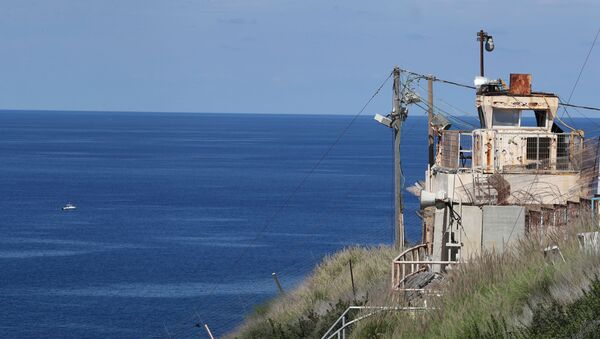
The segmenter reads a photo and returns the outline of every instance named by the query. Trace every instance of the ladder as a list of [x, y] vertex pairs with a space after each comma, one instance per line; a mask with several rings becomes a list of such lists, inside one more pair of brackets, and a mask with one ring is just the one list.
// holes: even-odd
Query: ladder
[[491, 186], [488, 180], [489, 175], [484, 174], [480, 169], [473, 169], [472, 173], [473, 179], [473, 192], [474, 204], [480, 205], [493, 204], [497, 203], [497, 192], [495, 188]]

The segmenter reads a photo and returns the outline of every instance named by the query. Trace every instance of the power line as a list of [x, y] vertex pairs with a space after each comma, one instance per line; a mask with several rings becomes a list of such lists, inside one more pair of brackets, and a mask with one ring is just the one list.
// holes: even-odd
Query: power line
[[[600, 108], [596, 107], [571, 104], [569, 102], [579, 81], [585, 66], [586, 65], [592, 50], [600, 33], [600, 28], [596, 35], [591, 48], [586, 57], [585, 61], [580, 70], [576, 83], [575, 83], [567, 101], [567, 103], [560, 103], [561, 106], [565, 106], [590, 110], [600, 111]], [[403, 72], [416, 76], [420, 78], [432, 78], [433, 81], [440, 82], [460, 87], [471, 89], [476, 89], [476, 87], [452, 81], [441, 79], [434, 76], [422, 74], [403, 69], [399, 69]]]
[[563, 106], [578, 108], [589, 110], [600, 111], [600, 108], [596, 107], [587, 106], [577, 105], [566, 103], [562, 103], [561, 101], [560, 105]]
[[[597, 39], [600, 32], [600, 28], [599, 28], [591, 45], [583, 64], [581, 65], [578, 76], [572, 88], [568, 98], [567, 100], [567, 104], [569, 104], [571, 99], [578, 84], [582, 75], [584, 69], [588, 61]], [[566, 108], [564, 104], [563, 107], [563, 111], [571, 121], [573, 123], [575, 122]], [[587, 118], [585, 115], [580, 112], [579, 113], [581, 114], [585, 117]]]
[[[263, 227], [259, 230], [254, 238], [250, 241], [249, 245], [242, 250], [237, 259], [232, 262], [232, 266], [237, 266], [242, 259], [244, 259], [247, 253], [254, 244], [268, 228], [272, 226], [274, 222], [283, 210], [288, 206], [292, 199], [299, 191], [327, 157], [354, 123], [367, 107], [379, 93], [394, 73], [390, 72], [389, 74], [373, 94], [338, 135], [334, 141], [321, 156], [305, 176], [300, 181], [295, 187], [293, 191], [289, 194], [287, 196], [277, 210], [272, 214]], [[219, 284], [215, 284], [208, 294], [210, 295], [214, 292], [218, 285]], [[180, 330], [179, 332], [186, 330], [188, 326], [183, 325], [185, 328]], [[196, 327], [198, 323], [196, 320], [196, 324], [190, 328]], [[197, 312], [194, 313], [199, 317]], [[185, 320], [186, 323], [189, 320]]]
[[585, 67], [588, 61], [595, 44], [600, 33], [600, 27], [597, 32], [590, 48], [584, 62], [581, 67], [576, 81], [574, 84], [569, 96], [566, 103], [570, 103], [570, 101], [575, 90], [578, 84]]
[[431, 75], [426, 75], [414, 72], [404, 69], [400, 69], [401, 71], [412, 75], [421, 78], [426, 78], [426, 79], [430, 78], [434, 81], [440, 82], [457, 86], [470, 89], [476, 89], [476, 87], [452, 81], [446, 80], [441, 79]]

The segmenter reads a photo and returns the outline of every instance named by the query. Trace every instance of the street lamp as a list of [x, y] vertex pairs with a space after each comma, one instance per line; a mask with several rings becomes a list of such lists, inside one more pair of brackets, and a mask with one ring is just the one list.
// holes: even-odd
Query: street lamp
[[485, 50], [489, 52], [493, 51], [495, 46], [494, 45], [493, 37], [482, 30], [480, 30], [477, 34], [477, 39], [480, 43], [480, 76], [483, 77], [484, 75], [484, 43], [485, 45]]

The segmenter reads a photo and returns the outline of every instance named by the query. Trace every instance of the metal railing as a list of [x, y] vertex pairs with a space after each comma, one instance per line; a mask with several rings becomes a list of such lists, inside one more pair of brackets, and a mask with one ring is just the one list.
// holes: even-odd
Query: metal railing
[[[404, 283], [407, 277], [423, 269], [413, 262], [420, 262], [428, 257], [427, 253], [428, 249], [427, 244], [420, 244], [404, 251], [393, 260], [392, 267], [392, 289], [399, 289], [404, 287]], [[405, 264], [410, 261], [413, 264]]]
[[477, 169], [483, 170], [487, 173], [551, 173], [578, 172], [582, 166], [583, 138], [575, 133], [558, 133], [517, 130], [492, 130], [479, 129], [471, 132], [452, 130], [441, 131], [438, 154], [436, 164], [440, 167], [451, 170]]
[[445, 261], [441, 260], [435, 261], [431, 259], [427, 253], [428, 245], [426, 244], [420, 244], [404, 251], [392, 261], [392, 287], [394, 290], [411, 291], [421, 291], [424, 289], [416, 288], [406, 288], [405, 284], [407, 279], [416, 274], [422, 272], [429, 272], [434, 271], [434, 265], [438, 265], [443, 268], [449, 265], [459, 263], [456, 261]]
[[439, 165], [446, 168], [453, 169], [471, 168], [472, 148], [472, 136], [471, 132], [452, 130], [445, 130], [441, 135], [439, 146], [440, 147], [439, 154]]
[[[496, 152], [494, 167], [496, 171], [504, 173], [553, 173], [576, 172], [581, 169], [581, 165], [583, 146], [583, 138], [579, 135], [572, 133], [524, 133], [516, 131], [503, 131], [496, 134], [494, 140], [494, 148]], [[505, 151], [508, 146], [501, 144], [507, 140], [517, 146], [516, 155], [513, 157], [518, 157], [522, 159], [519, 164], [509, 163], [504, 159], [498, 159], [500, 153]]]
[[[420, 307], [398, 307], [376, 306], [349, 306], [320, 339], [330, 339], [334, 338], [342, 339], [346, 339], [346, 329], [351, 325], [362, 320], [381, 312], [388, 311], [422, 311], [429, 310], [428, 306]], [[362, 310], [367, 310], [371, 311], [349, 321], [349, 313], [352, 311], [360, 311]]]

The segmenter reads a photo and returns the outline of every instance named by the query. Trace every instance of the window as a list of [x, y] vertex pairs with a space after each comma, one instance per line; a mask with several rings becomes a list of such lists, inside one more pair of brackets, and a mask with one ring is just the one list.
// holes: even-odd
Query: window
[[520, 111], [511, 109], [494, 109], [493, 113], [492, 122], [492, 127], [519, 127], [519, 115]]
[[551, 141], [549, 137], [526, 137], [526, 158], [529, 162], [527, 168], [532, 169], [548, 169], [549, 167], [550, 149]]
[[501, 127], [505, 128], [516, 127], [539, 127], [546, 128], [546, 111], [542, 110], [529, 110], [507, 109], [494, 109], [492, 119], [492, 127]]

